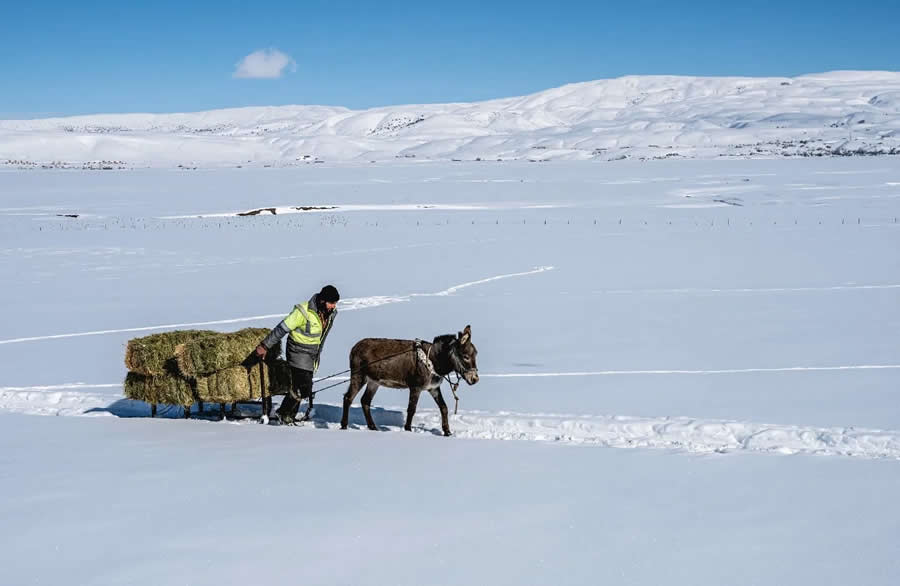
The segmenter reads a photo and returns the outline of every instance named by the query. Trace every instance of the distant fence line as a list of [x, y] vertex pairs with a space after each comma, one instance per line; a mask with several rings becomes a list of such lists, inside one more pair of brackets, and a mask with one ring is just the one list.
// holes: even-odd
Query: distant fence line
[[797, 214], [786, 216], [774, 216], [697, 218], [612, 216], [591, 215], [532, 217], [524, 218], [507, 215], [443, 218], [429, 220], [396, 217], [388, 218], [355, 217], [358, 213], [321, 216], [271, 216], [161, 219], [157, 218], [102, 218], [72, 214], [61, 214], [51, 217], [28, 217], [28, 225], [21, 221], [21, 217], [0, 215], [0, 226], [31, 232], [54, 232], [140, 230], [166, 231], [189, 230], [257, 230], [264, 226], [283, 229], [367, 227], [371, 228], [404, 227], [421, 229], [452, 226], [509, 227], [528, 227], [563, 226], [576, 227], [661, 229], [690, 227], [705, 228], [797, 227], [838, 226], [881, 227], [888, 226], [900, 226], [900, 216], [853, 216]]

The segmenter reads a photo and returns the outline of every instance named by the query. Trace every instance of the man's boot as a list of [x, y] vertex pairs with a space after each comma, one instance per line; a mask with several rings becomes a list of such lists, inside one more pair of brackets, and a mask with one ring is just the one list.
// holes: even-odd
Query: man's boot
[[291, 405], [291, 409], [289, 413], [291, 418], [295, 424], [298, 423], [297, 417], [300, 407], [302, 403], [302, 399], [300, 400], [294, 400], [293, 404]]
[[296, 414], [299, 408], [300, 402], [290, 394], [284, 396], [280, 407], [275, 411], [281, 425], [296, 425]]

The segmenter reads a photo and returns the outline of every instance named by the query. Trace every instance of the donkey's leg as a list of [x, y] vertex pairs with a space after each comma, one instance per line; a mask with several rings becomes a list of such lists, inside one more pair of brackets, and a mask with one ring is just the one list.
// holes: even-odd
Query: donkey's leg
[[369, 379], [366, 386], [366, 389], [361, 399], [362, 408], [369, 430], [378, 430], [372, 418], [370, 409], [372, 400], [380, 385], [376, 381]]
[[442, 429], [445, 437], [451, 435], [448, 418], [448, 408], [442, 395], [440, 387], [428, 390], [438, 406], [441, 414], [442, 424]]
[[354, 399], [361, 389], [366, 377], [362, 372], [352, 372], [348, 389], [348, 390], [343, 397], [343, 410], [341, 422], [341, 429], [347, 429], [349, 417], [350, 407]]
[[412, 422], [416, 409], [421, 389], [416, 389], [410, 388], [410, 392], [408, 405], [406, 422], [404, 428], [407, 431], [411, 431]]

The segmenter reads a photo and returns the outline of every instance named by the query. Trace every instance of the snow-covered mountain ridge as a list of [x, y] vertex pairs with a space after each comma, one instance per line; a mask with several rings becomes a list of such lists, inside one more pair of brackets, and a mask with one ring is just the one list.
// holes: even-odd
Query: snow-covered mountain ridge
[[357, 110], [322, 106], [252, 107], [177, 114], [120, 114], [0, 121], [0, 163], [8, 167], [57, 166], [124, 167], [273, 165], [280, 166], [324, 161], [451, 160], [601, 160], [639, 159], [900, 154], [900, 72], [840, 71], [789, 78], [634, 76], [572, 84], [526, 96], [471, 103], [408, 105]]

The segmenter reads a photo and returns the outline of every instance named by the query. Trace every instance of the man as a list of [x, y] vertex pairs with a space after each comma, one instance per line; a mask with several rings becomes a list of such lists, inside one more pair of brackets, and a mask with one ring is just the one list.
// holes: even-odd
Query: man
[[296, 417], [301, 403], [304, 398], [309, 400], [312, 406], [313, 373], [317, 370], [322, 349], [327, 335], [336, 317], [339, 292], [333, 285], [326, 285], [308, 301], [294, 306], [294, 310], [271, 331], [255, 350], [260, 359], [264, 358], [269, 348], [280, 342], [285, 335], [289, 334], [286, 354], [292, 375], [291, 391], [285, 397], [276, 413], [281, 423], [287, 425], [293, 425], [297, 423]]

